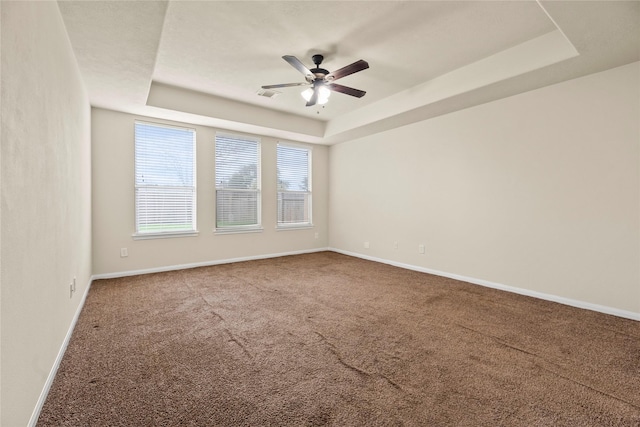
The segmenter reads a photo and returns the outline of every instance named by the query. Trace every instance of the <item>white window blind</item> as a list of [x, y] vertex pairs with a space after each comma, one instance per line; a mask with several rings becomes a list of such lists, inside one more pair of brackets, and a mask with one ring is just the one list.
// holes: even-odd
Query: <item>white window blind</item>
[[278, 144], [277, 149], [277, 222], [279, 227], [307, 225], [311, 225], [311, 150], [306, 148]]
[[261, 225], [261, 206], [260, 189], [261, 185], [260, 164], [260, 140], [248, 137], [221, 134], [217, 134], [215, 140], [216, 211], [216, 231], [235, 231], [259, 229]]
[[195, 133], [194, 129], [190, 129], [140, 122], [135, 122], [135, 190], [136, 234], [178, 234], [196, 231]]

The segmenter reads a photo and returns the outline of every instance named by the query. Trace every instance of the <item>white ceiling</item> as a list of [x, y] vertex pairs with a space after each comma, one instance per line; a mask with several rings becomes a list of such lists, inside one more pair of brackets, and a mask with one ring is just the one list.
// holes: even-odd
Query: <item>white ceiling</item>
[[[58, 1], [93, 106], [137, 114], [295, 140], [329, 144], [361, 136], [640, 60], [640, 2], [594, 1], [277, 1], [137, 1]], [[334, 92], [326, 106], [305, 107], [300, 87], [281, 88], [277, 97], [267, 98], [256, 95], [261, 85], [304, 82], [304, 77], [280, 57], [294, 54], [311, 69], [311, 56], [316, 53], [326, 55], [322, 67], [332, 71], [363, 58], [371, 68], [343, 78], [338, 83], [368, 91], [362, 99]]]

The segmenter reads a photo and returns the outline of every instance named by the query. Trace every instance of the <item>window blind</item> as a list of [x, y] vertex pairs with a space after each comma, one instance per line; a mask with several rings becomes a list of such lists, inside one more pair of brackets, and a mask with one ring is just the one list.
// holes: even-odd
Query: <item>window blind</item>
[[278, 144], [277, 149], [277, 210], [278, 208], [277, 219], [278, 226], [305, 225], [311, 225], [311, 150], [306, 148]]
[[254, 138], [221, 134], [217, 134], [215, 140], [216, 213], [216, 230], [234, 230], [259, 228], [261, 223], [260, 207], [261, 203], [260, 194], [260, 140]]
[[135, 186], [136, 234], [196, 232], [196, 217], [195, 213], [196, 201], [195, 168], [195, 130], [141, 122], [135, 122]]

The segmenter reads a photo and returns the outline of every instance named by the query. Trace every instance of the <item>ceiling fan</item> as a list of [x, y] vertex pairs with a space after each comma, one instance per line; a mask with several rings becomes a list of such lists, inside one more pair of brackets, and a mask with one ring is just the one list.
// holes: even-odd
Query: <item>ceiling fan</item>
[[305, 76], [306, 82], [302, 83], [291, 83], [261, 86], [264, 89], [271, 89], [287, 87], [313, 85], [301, 94], [307, 100], [306, 107], [318, 104], [323, 104], [327, 102], [330, 92], [333, 91], [360, 98], [364, 96], [366, 92], [361, 90], [333, 83], [334, 81], [349, 75], [369, 68], [369, 64], [365, 60], [360, 60], [337, 70], [332, 72], [319, 67], [324, 58], [323, 55], [318, 54], [311, 56], [316, 68], [309, 69], [298, 59], [294, 56], [290, 55], [286, 55], [281, 57]]

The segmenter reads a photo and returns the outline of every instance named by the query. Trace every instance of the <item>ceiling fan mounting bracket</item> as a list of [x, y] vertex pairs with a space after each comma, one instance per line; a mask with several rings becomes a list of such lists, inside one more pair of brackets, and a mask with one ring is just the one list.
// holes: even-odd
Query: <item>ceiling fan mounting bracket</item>
[[320, 65], [324, 59], [324, 56], [320, 54], [316, 54], [312, 56], [312, 60], [316, 67], [309, 70], [316, 77], [311, 79], [311, 81], [320, 79], [321, 80], [325, 78], [325, 76], [329, 74], [329, 71], [323, 68], [320, 68]]

